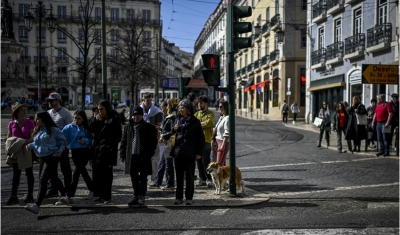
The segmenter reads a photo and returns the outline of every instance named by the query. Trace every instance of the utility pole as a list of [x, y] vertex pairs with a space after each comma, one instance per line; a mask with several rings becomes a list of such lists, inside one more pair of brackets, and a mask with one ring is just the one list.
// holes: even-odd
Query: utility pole
[[155, 87], [155, 104], [159, 104], [159, 66], [160, 62], [159, 51], [160, 50], [159, 43], [159, 37], [157, 33], [156, 35], [156, 64], [157, 62], [156, 69]]
[[101, 60], [102, 68], [102, 76], [103, 94], [103, 99], [106, 100], [107, 98], [107, 74], [106, 47], [106, 26], [105, 7], [105, 0], [102, 0], [101, 2], [102, 6], [101, 15], [101, 30], [102, 50], [102, 62]]

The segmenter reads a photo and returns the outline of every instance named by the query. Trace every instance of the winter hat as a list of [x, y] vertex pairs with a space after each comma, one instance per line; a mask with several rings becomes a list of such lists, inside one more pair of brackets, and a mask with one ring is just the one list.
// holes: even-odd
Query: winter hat
[[142, 108], [140, 106], [136, 106], [136, 108], [135, 106], [132, 112], [132, 115], [142, 115], [142, 117], [144, 113]]

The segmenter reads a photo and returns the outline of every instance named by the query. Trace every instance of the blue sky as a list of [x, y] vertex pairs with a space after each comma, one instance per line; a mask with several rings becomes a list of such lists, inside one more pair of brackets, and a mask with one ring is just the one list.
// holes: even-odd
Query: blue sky
[[210, 14], [214, 11], [220, 1], [221, 0], [161, 0], [161, 17], [163, 21], [163, 31], [162, 36], [175, 45], [180, 47], [181, 51], [182, 50], [194, 53], [194, 44]]

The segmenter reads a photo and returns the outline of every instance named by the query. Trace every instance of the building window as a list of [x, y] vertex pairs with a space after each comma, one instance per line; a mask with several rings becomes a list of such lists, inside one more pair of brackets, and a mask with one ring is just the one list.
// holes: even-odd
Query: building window
[[67, 10], [66, 6], [58, 6], [58, 13], [57, 18], [60, 19], [66, 19], [67, 14]]
[[269, 53], [269, 40], [268, 38], [265, 42], [265, 55], [267, 55], [268, 57]]
[[115, 8], [111, 8], [111, 21], [114, 22], [118, 22], [119, 20], [119, 9]]
[[257, 18], [257, 24], [258, 26], [262, 26], [261, 17], [261, 13]]
[[254, 9], [255, 5], [255, 0], [252, 0], [252, 6]]
[[303, 11], [307, 11], [307, 0], [301, 0], [301, 10]]
[[94, 36], [94, 41], [97, 43], [101, 43], [101, 29], [95, 29]]
[[337, 19], [336, 21], [335, 19], [334, 25], [335, 23], [334, 42], [338, 42], [341, 41], [342, 37], [342, 30], [341, 19]]
[[87, 17], [86, 15], [87, 15], [86, 9], [84, 7], [80, 7], [79, 10], [79, 16], [81, 21], [84, 22]]
[[[66, 35], [63, 31], [59, 30], [58, 31], [58, 43], [66, 43], [66, 39], [67, 39]], [[64, 28], [63, 30], [65, 30]]]
[[279, 103], [279, 83], [278, 79], [273, 79], [273, 107], [277, 107]]
[[27, 45], [22, 52], [21, 55], [21, 56], [25, 58], [29, 56], [28, 51], [29, 47]]
[[101, 60], [101, 48], [95, 48], [95, 56], [96, 60], [99, 60], [97, 61]]
[[247, 66], [248, 65], [248, 61], [247, 54], [245, 54], [244, 57], [245, 61], [245, 65], [243, 66]]
[[275, 15], [279, 14], [279, 6], [280, 8], [279, 0], [275, 0]]
[[277, 34], [275, 34], [274, 41], [274, 50], [278, 50], [278, 39]]
[[118, 80], [119, 76], [119, 72], [118, 69], [114, 68], [112, 68], [111, 71], [111, 76], [112, 80]]
[[112, 30], [111, 33], [111, 41], [115, 43], [116, 42], [118, 42], [118, 37], [119, 33], [118, 30]]
[[42, 41], [40, 42], [45, 42], [46, 40], [46, 29], [42, 27], [41, 33], [39, 33], [39, 29], [38, 27], [36, 32], [37, 36], [37, 41], [39, 42], [40, 39]]
[[96, 7], [95, 10], [95, 20], [97, 21], [101, 21], [101, 8], [100, 7]]
[[19, 4], [19, 16], [22, 17], [26, 16], [29, 10], [30, 6], [29, 4]]
[[250, 57], [251, 61], [251, 64], [255, 63], [254, 62], [254, 51], [255, 50], [251, 49], [251, 59]]
[[58, 56], [59, 62], [65, 62], [67, 60], [66, 49], [67, 48], [63, 48], [62, 46], [62, 48], [58, 48]]
[[261, 58], [261, 44], [258, 44], [257, 56], [257, 60], [260, 60]]
[[318, 49], [320, 49], [324, 48], [324, 39], [325, 41], [324, 32], [324, 27], [320, 27], [322, 28], [319, 28], [318, 33], [318, 40], [319, 38], [318, 45]]
[[143, 43], [146, 44], [150, 44], [151, 40], [151, 32], [149, 31], [144, 31], [143, 34]]
[[354, 35], [356, 35], [362, 33], [362, 11], [361, 7], [354, 10]]
[[379, 4], [378, 9], [378, 25], [381, 25], [387, 22], [387, 0], [378, 0]]
[[150, 23], [151, 16], [150, 15], [150, 10], [142, 10], [142, 17], [144, 22], [146, 23]]
[[25, 27], [26, 26], [19, 26], [19, 41], [22, 42], [28, 42], [28, 33]]
[[78, 39], [80, 42], [84, 41], [84, 32], [82, 28], [79, 28], [78, 31]]
[[115, 49], [111, 49], [111, 56], [114, 60], [118, 60], [119, 58], [119, 51], [118, 51]]
[[131, 22], [130, 23], [134, 22], [135, 17], [135, 13], [134, 9], [128, 9], [127, 12], [127, 22]]
[[301, 29], [300, 31], [301, 35], [301, 39], [300, 46], [301, 49], [306, 49], [307, 45], [307, 30], [305, 29]]
[[270, 9], [268, 6], [266, 9], [266, 21], [268, 21], [269, 23], [270, 19]]

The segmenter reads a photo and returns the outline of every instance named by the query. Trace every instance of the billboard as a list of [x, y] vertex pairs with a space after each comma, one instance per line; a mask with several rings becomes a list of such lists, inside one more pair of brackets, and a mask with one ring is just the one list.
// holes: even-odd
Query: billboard
[[179, 85], [178, 82], [178, 78], [162, 78], [162, 88], [169, 89], [178, 89]]

